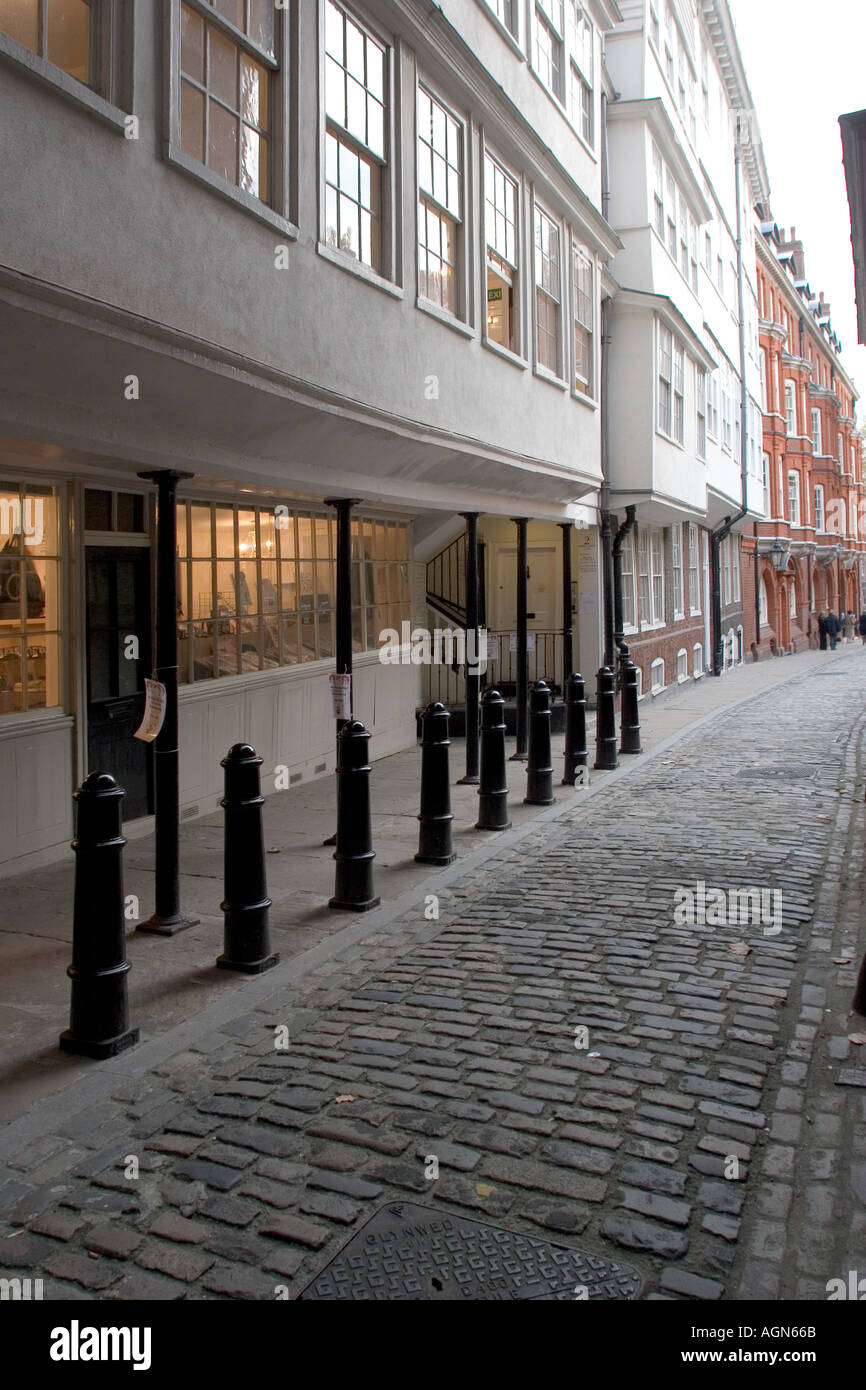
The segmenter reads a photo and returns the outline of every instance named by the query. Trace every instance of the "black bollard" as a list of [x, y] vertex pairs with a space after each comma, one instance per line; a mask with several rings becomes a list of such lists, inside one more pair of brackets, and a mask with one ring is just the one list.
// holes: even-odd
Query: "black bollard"
[[574, 785], [577, 778], [577, 767], [587, 767], [588, 757], [586, 734], [586, 713], [585, 684], [580, 673], [572, 673], [568, 679], [565, 691], [566, 708], [565, 761], [562, 785]]
[[624, 666], [621, 702], [621, 731], [620, 754], [638, 754], [642, 752], [641, 744], [638, 696], [638, 672], [636, 667], [629, 659]]
[[420, 863], [442, 866], [450, 864], [455, 858], [452, 843], [452, 821], [449, 772], [449, 713], [440, 701], [429, 705], [422, 715], [422, 758], [419, 848], [414, 860]]
[[479, 817], [475, 828], [486, 830], [505, 830], [511, 827], [508, 817], [504, 711], [505, 701], [497, 689], [488, 689], [481, 699], [481, 764], [479, 794]]
[[854, 1013], [866, 1016], [866, 955], [864, 955], [859, 974], [858, 981], [854, 997], [852, 1003], [852, 1009]]
[[552, 782], [550, 690], [545, 681], [538, 680], [530, 693], [529, 745], [527, 769], [527, 793], [523, 804], [546, 806], [554, 803]]
[[218, 968], [250, 974], [262, 973], [279, 963], [279, 955], [271, 952], [269, 938], [269, 909], [271, 905], [267, 892], [262, 816], [263, 798], [260, 787], [260, 771], [263, 761], [249, 744], [240, 743], [233, 746], [220, 764], [225, 769], [224, 786], [225, 794], [220, 803], [225, 810], [224, 833], [224, 900], [220, 905], [224, 915], [224, 952], [216, 961]]
[[613, 770], [618, 766], [616, 740], [615, 681], [614, 672], [608, 667], [603, 667], [598, 671], [597, 686], [596, 760], [594, 766], [598, 770]]
[[72, 982], [71, 993], [70, 1026], [58, 1039], [62, 1051], [100, 1059], [111, 1057], [138, 1042], [140, 1030], [129, 1027], [126, 977], [130, 967], [126, 957], [122, 857], [123, 845], [121, 803], [125, 793], [108, 773], [91, 773], [73, 797], [78, 806], [76, 836], [71, 846], [76, 855], [75, 872], [72, 963], [66, 971]]
[[370, 767], [368, 760], [369, 733], [360, 721], [353, 719], [345, 724], [338, 736], [338, 806], [335, 859], [336, 863], [335, 892], [329, 903], [330, 908], [363, 912], [377, 907], [381, 901], [374, 893], [372, 836], [369, 785]]

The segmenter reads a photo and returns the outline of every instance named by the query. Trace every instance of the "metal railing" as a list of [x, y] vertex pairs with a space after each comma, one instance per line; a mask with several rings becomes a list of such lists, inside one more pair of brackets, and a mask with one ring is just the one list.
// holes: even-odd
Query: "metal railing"
[[[530, 683], [543, 679], [560, 693], [563, 675], [562, 666], [564, 654], [563, 635], [561, 631], [538, 631], [529, 633], [531, 646], [527, 654], [528, 679]], [[517, 674], [516, 633], [488, 630], [488, 665], [482, 682], [486, 686], [505, 687], [507, 691], [515, 686]], [[439, 700], [450, 708], [461, 705], [465, 700], [464, 667], [459, 667], [456, 671], [449, 665], [437, 664], [426, 668], [428, 676], [427, 698], [431, 701]]]

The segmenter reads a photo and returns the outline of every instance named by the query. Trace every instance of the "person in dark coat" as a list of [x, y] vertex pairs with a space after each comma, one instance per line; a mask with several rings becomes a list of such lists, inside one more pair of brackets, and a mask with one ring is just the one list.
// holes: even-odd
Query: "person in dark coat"
[[866, 611], [861, 613], [858, 625], [858, 630], [861, 637], [861, 642], [866, 646]]
[[819, 613], [818, 620], [818, 626], [820, 642], [820, 650], [826, 651], [828, 646], [827, 637], [827, 613], [823, 610]]
[[826, 627], [830, 650], [836, 651], [837, 646], [837, 640], [841, 625], [839, 620], [834, 611], [830, 610], [826, 619]]

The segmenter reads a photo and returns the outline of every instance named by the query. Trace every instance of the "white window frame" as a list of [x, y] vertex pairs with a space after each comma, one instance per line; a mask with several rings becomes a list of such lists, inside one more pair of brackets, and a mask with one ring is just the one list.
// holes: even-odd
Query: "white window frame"
[[814, 528], [816, 533], [825, 533], [826, 529], [826, 518], [824, 496], [824, 486], [821, 484], [815, 484], [814, 489]]
[[734, 533], [730, 536], [731, 547], [732, 603], [739, 603], [741, 599], [740, 574], [740, 546], [738, 534]]
[[[482, 165], [482, 180], [484, 256], [482, 265], [484, 317], [483, 342], [494, 350], [525, 362], [522, 237], [523, 231], [521, 211], [523, 205], [521, 181], [498, 156], [494, 151], [486, 147], [483, 152]], [[487, 269], [503, 280], [511, 279], [513, 325], [512, 330], [513, 348], [499, 343], [487, 336]], [[498, 214], [506, 221], [506, 209], [498, 209], [495, 195], [488, 197], [488, 166], [492, 168], [494, 184], [498, 175], [513, 187], [514, 213], [514, 265], [507, 260], [507, 231], [506, 236], [506, 252], [499, 250], [491, 239], [489, 221], [492, 207], [494, 219]]]
[[678, 684], [686, 683], [689, 679], [688, 660], [689, 660], [687, 648], [680, 648], [677, 653], [677, 680]]
[[822, 433], [821, 414], [820, 409], [813, 407], [811, 410], [811, 437], [813, 456], [819, 456], [822, 452]]
[[672, 438], [673, 413], [673, 332], [665, 325], [659, 322], [657, 350], [657, 431], [668, 438]]
[[[573, 321], [572, 350], [573, 354], [572, 391], [576, 396], [595, 400], [595, 304], [596, 286], [595, 267], [592, 255], [587, 247], [576, 241], [572, 241], [572, 313]], [[588, 367], [586, 376], [579, 373], [577, 362], [577, 342], [578, 330], [585, 338]], [[578, 272], [581, 267], [589, 274], [589, 287], [588, 294], [578, 287]]]
[[[459, 114], [443, 101], [429, 82], [419, 78], [415, 92], [417, 114], [422, 96], [443, 114], [447, 126], [448, 120], [457, 128], [459, 143], [459, 210], [456, 212], [433, 194], [432, 190], [422, 189], [420, 181], [421, 173], [420, 146], [422, 142], [420, 124], [416, 122], [416, 166], [417, 176], [416, 199], [416, 265], [418, 292], [418, 307], [466, 323], [467, 315], [465, 226], [466, 220], [467, 153], [466, 124]], [[454, 307], [441, 304], [421, 293], [421, 258], [422, 254], [420, 221], [422, 207], [440, 220], [453, 224], [454, 258], [452, 268], [454, 279]]]
[[800, 527], [800, 479], [799, 472], [795, 470], [788, 470], [788, 524], [795, 527]]
[[[233, 204], [243, 208], [258, 220], [279, 230], [289, 238], [297, 238], [298, 229], [293, 219], [296, 186], [295, 149], [290, 137], [292, 126], [292, 106], [289, 92], [295, 88], [294, 74], [297, 56], [292, 51], [289, 14], [275, 10], [275, 55], [267, 63], [271, 80], [270, 195], [268, 203], [210, 169], [207, 164], [183, 150], [181, 139], [181, 22], [182, 2], [259, 62], [263, 60], [259, 50], [222, 17], [214, 7], [203, 0], [170, 0], [168, 80], [165, 85], [164, 126], [166, 137], [165, 157], [167, 161]], [[324, 163], [324, 83], [321, 84], [322, 159]], [[322, 195], [322, 224], [324, 220], [324, 199]], [[320, 60], [324, 64], [324, 50]]]
[[701, 612], [700, 560], [699, 549], [699, 532], [697, 523], [689, 522], [689, 610], [691, 616], [699, 616]]
[[693, 674], [696, 681], [704, 676], [703, 664], [703, 647], [701, 643], [695, 643], [693, 646]]
[[519, 46], [520, 40], [520, 7], [519, 0], [484, 0], [485, 7], [491, 12], [498, 22]]
[[[558, 384], [564, 384], [563, 319], [564, 296], [563, 291], [563, 230], [559, 221], [537, 201], [533, 202], [533, 284], [534, 366], [537, 374]], [[540, 336], [539, 295], [556, 306], [556, 331], [555, 336], [556, 358], [556, 368], [552, 369], [540, 360], [539, 347]], [[539, 240], [539, 231], [544, 229], [546, 223], [555, 232], [557, 252], [556, 274], [548, 286], [544, 285], [544, 268], [545, 260]], [[547, 258], [548, 264], [552, 264], [551, 258]]]
[[651, 694], [654, 696], [663, 692], [665, 688], [665, 661], [660, 657], [654, 660], [651, 664], [650, 672], [651, 684]]
[[[88, 0], [94, 15], [90, 43], [91, 80], [87, 83], [74, 76], [42, 54], [19, 42], [0, 28], [0, 53], [30, 78], [53, 88], [118, 132], [125, 134], [132, 104], [131, 79], [132, 64], [126, 60], [132, 45], [131, 8], [125, 0]], [[43, 29], [42, 15], [47, 0], [39, 0], [40, 15], [38, 24], [41, 49]]]
[[696, 453], [698, 458], [705, 460], [707, 453], [707, 374], [704, 368], [695, 363], [696, 426]]
[[685, 617], [684, 601], [683, 546], [682, 524], [678, 522], [670, 527], [671, 541], [671, 559], [674, 617], [675, 622]]
[[784, 398], [786, 431], [789, 437], [796, 436], [797, 432], [796, 385], [792, 379], [785, 377], [784, 386]]
[[[559, 104], [564, 108], [566, 99], [566, 73], [567, 61], [564, 26], [564, 0], [532, 0], [532, 68], [541, 83]], [[548, 41], [549, 49], [545, 49], [542, 39]]]
[[633, 529], [627, 534], [620, 550], [621, 562], [621, 577], [623, 616], [623, 633], [637, 633], [637, 604], [634, 535]]

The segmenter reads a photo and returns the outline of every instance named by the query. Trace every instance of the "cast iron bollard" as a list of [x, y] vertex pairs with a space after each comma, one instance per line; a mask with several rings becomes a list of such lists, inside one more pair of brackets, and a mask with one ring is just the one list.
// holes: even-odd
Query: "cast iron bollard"
[[866, 1016], [866, 954], [864, 957], [859, 974], [858, 981], [852, 1005], [853, 1012]]
[[452, 821], [449, 773], [449, 713], [440, 701], [429, 705], [422, 715], [422, 762], [419, 848], [414, 860], [420, 863], [442, 866], [450, 864], [455, 858], [452, 843]]
[[69, 1029], [62, 1033], [58, 1042], [62, 1051], [100, 1059], [113, 1056], [138, 1042], [140, 1030], [129, 1027], [126, 975], [130, 968], [126, 955], [122, 854], [126, 841], [122, 834], [121, 802], [125, 793], [108, 773], [91, 773], [73, 797], [78, 806], [76, 837], [71, 846], [76, 855], [75, 872], [72, 963], [66, 971], [72, 982]]
[[268, 925], [271, 901], [267, 894], [262, 818], [263, 798], [260, 787], [260, 771], [263, 761], [249, 744], [240, 743], [233, 746], [220, 764], [225, 769], [224, 796], [220, 803], [225, 809], [224, 832], [224, 900], [220, 905], [224, 915], [224, 952], [216, 961], [218, 968], [250, 974], [262, 973], [279, 963], [279, 955], [271, 952]]
[[527, 793], [524, 804], [545, 806], [555, 803], [552, 784], [550, 691], [545, 681], [539, 680], [530, 691], [529, 741], [527, 771]]
[[588, 761], [588, 753], [586, 743], [586, 713], [585, 684], [580, 673], [572, 673], [566, 685], [565, 696], [566, 703], [565, 762], [562, 785], [574, 785], [577, 779], [577, 767], [586, 767]]
[[360, 721], [351, 718], [338, 734], [338, 806], [335, 859], [336, 865], [334, 896], [328, 901], [331, 908], [363, 912], [377, 907], [381, 899], [374, 894], [373, 877], [373, 859], [369, 780], [371, 769], [368, 760], [369, 733]]
[[638, 672], [636, 667], [630, 660], [624, 665], [621, 704], [621, 733], [620, 754], [638, 754], [642, 752], [641, 744], [638, 695]]
[[596, 758], [594, 766], [596, 770], [613, 770], [618, 766], [616, 740], [615, 681], [614, 672], [608, 667], [602, 667], [598, 673], [596, 741]]
[[505, 830], [511, 827], [508, 817], [504, 711], [505, 701], [497, 689], [488, 689], [481, 699], [481, 729], [479, 807], [479, 818], [476, 824], [476, 829], [493, 830]]

